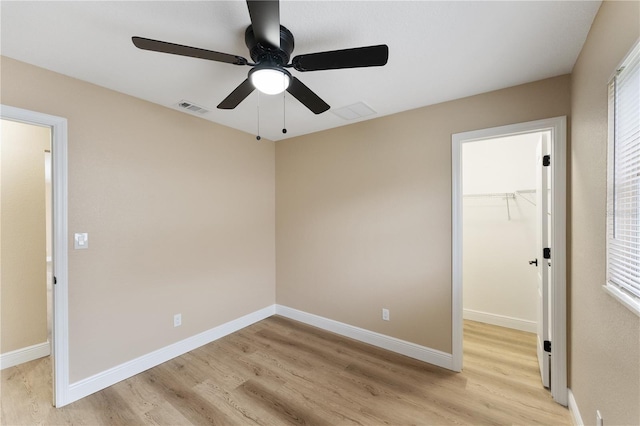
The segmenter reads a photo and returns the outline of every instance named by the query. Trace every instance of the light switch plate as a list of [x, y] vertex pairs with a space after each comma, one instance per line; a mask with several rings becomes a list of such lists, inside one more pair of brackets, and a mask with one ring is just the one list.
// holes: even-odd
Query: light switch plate
[[75, 233], [74, 236], [74, 249], [87, 249], [88, 247], [88, 233]]

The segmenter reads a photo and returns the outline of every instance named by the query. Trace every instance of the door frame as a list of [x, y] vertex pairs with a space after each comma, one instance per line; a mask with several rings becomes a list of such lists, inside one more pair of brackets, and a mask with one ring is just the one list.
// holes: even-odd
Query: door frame
[[68, 400], [69, 378], [68, 335], [68, 243], [67, 239], [68, 231], [68, 217], [67, 178], [68, 174], [67, 157], [67, 119], [47, 114], [31, 111], [1, 104], [0, 109], [0, 118], [40, 126], [50, 127], [52, 132], [51, 148], [52, 170], [52, 227], [53, 269], [56, 282], [53, 286], [53, 323], [52, 327], [53, 383], [53, 403], [57, 408], [66, 404]]
[[551, 218], [552, 276], [553, 287], [550, 291], [551, 295], [551, 333], [553, 337], [551, 357], [551, 394], [554, 400], [565, 407], [568, 403], [567, 378], [567, 326], [566, 263], [566, 147], [567, 131], [566, 116], [552, 118], [453, 134], [452, 139], [452, 366], [454, 371], [463, 371], [463, 279], [462, 272], [463, 268], [462, 249], [463, 242], [462, 173], [462, 147], [464, 143], [509, 136], [547, 131], [551, 133], [550, 142], [551, 164], [551, 208], [553, 213]]

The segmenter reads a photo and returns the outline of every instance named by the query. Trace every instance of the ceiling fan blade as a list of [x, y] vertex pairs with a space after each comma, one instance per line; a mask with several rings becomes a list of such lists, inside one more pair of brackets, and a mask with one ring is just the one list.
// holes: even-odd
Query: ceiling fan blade
[[234, 109], [238, 105], [248, 96], [253, 92], [254, 88], [253, 84], [251, 83], [249, 79], [245, 79], [239, 86], [220, 103], [217, 107], [219, 109]]
[[256, 41], [264, 46], [280, 47], [280, 29], [279, 0], [247, 0], [247, 4], [249, 11], [252, 27]]
[[287, 91], [314, 113], [319, 114], [328, 110], [331, 107], [319, 97], [310, 89], [295, 77], [292, 77]]
[[308, 54], [300, 55], [293, 58], [292, 63], [294, 69], [302, 72], [311, 71], [351, 68], [381, 66], [386, 65], [388, 58], [389, 50], [387, 45], [372, 46], [339, 50]]
[[244, 58], [239, 56], [223, 53], [187, 46], [161, 41], [138, 37], [132, 37], [133, 44], [140, 49], [191, 57], [239, 65], [247, 65], [248, 61]]

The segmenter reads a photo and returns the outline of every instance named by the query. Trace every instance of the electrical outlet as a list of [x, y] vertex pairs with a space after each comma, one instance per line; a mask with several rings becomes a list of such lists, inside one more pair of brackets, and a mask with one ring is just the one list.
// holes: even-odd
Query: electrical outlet
[[174, 317], [173, 322], [175, 327], [181, 326], [181, 314], [175, 314]]
[[604, 426], [603, 419], [603, 418], [599, 410], [597, 410], [596, 413], [596, 426]]
[[382, 319], [386, 321], [389, 321], [390, 319], [389, 310], [385, 308], [383, 308], [382, 311]]

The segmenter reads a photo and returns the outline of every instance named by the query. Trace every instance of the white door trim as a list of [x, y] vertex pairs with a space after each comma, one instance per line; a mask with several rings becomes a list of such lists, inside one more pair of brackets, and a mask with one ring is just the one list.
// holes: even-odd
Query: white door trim
[[463, 362], [462, 250], [462, 143], [505, 136], [546, 131], [551, 131], [551, 161], [552, 193], [551, 206], [553, 214], [551, 223], [552, 233], [551, 241], [553, 266], [552, 270], [553, 280], [551, 311], [551, 331], [553, 336], [551, 358], [552, 363], [551, 380], [551, 393], [554, 400], [565, 407], [568, 403], [567, 382], [566, 314], [567, 308], [566, 285], [566, 116], [460, 133], [452, 135], [452, 347], [453, 369], [462, 372]]
[[54, 274], [57, 283], [53, 287], [53, 328], [52, 332], [53, 360], [54, 405], [59, 408], [68, 402], [69, 376], [68, 339], [68, 247], [67, 237], [68, 233], [67, 204], [67, 119], [59, 117], [0, 104], [0, 116], [5, 119], [37, 125], [50, 127], [52, 131], [52, 193], [53, 206], [52, 210], [53, 220], [53, 262]]

